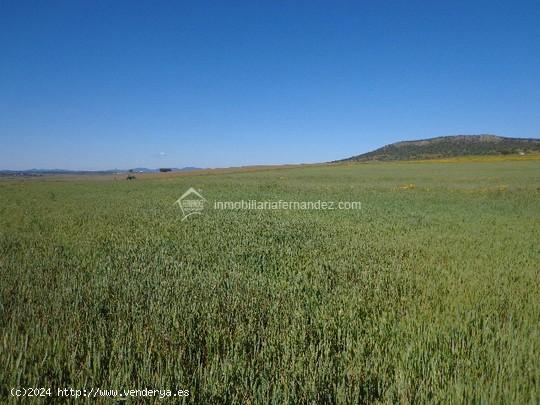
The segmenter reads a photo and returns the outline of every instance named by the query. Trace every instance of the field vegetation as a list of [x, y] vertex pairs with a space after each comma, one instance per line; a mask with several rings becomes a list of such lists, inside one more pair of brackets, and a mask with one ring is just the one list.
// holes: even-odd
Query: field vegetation
[[[381, 163], [336, 165], [257, 170], [147, 175], [128, 181], [106, 177], [0, 180], [0, 398], [7, 398], [11, 387], [135, 388], [190, 389], [188, 402], [207, 403], [462, 403], [539, 403], [540, 395], [540, 159], [477, 162]], [[212, 210], [212, 202], [241, 200], [362, 201], [362, 210], [303, 211], [285, 210]], [[203, 214], [183, 220], [179, 207], [172, 204], [190, 187], [195, 187], [209, 202]]]

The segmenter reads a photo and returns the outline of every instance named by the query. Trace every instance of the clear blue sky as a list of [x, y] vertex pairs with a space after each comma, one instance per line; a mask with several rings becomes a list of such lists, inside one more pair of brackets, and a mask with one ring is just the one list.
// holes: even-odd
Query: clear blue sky
[[540, 137], [540, 3], [536, 1], [305, 1], [283, 0], [259, 1], [44, 1], [0, 0], [0, 169], [49, 168], [88, 169], [183, 166], [219, 167], [236, 165], [294, 163], [327, 161], [357, 154], [394, 141], [452, 134], [492, 133], [509, 136]]

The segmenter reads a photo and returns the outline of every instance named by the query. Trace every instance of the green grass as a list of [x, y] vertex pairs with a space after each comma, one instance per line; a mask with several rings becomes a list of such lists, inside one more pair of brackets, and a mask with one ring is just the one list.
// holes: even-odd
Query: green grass
[[[540, 161], [477, 163], [384, 163], [294, 168], [248, 172], [140, 179], [130, 182], [103, 178], [0, 181], [0, 398], [7, 398], [12, 387], [53, 387], [129, 389], [190, 389], [190, 400], [199, 403], [314, 403], [432, 402], [539, 403], [540, 397]], [[207, 200], [307, 200], [362, 201], [362, 211], [229, 211], [206, 209], [203, 215], [185, 220], [173, 202], [190, 186], [200, 189]]]

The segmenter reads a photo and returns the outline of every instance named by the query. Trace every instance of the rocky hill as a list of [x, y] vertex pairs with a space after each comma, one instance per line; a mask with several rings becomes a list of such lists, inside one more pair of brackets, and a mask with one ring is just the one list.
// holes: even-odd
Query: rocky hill
[[528, 138], [511, 138], [492, 135], [457, 135], [453, 136], [446, 136], [420, 140], [397, 142], [380, 148], [370, 152], [350, 157], [339, 161], [361, 161], [378, 160], [382, 161], [397, 160], [407, 160], [426, 159], [473, 155], [485, 155], [524, 154], [540, 152], [540, 139]]

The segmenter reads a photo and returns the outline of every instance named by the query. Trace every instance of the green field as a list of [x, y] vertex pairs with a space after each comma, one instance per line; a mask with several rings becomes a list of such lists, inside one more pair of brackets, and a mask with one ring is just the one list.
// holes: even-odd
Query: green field
[[[132, 182], [109, 177], [0, 180], [0, 398], [7, 398], [12, 387], [56, 387], [119, 389], [190, 389], [189, 401], [200, 403], [392, 403], [431, 402], [538, 403], [540, 399], [540, 160], [442, 163], [376, 163], [142, 177]], [[201, 215], [182, 220], [182, 213], [173, 203], [191, 186], [201, 190], [209, 205], [215, 200], [362, 201], [362, 210], [215, 210], [209, 207]]]

